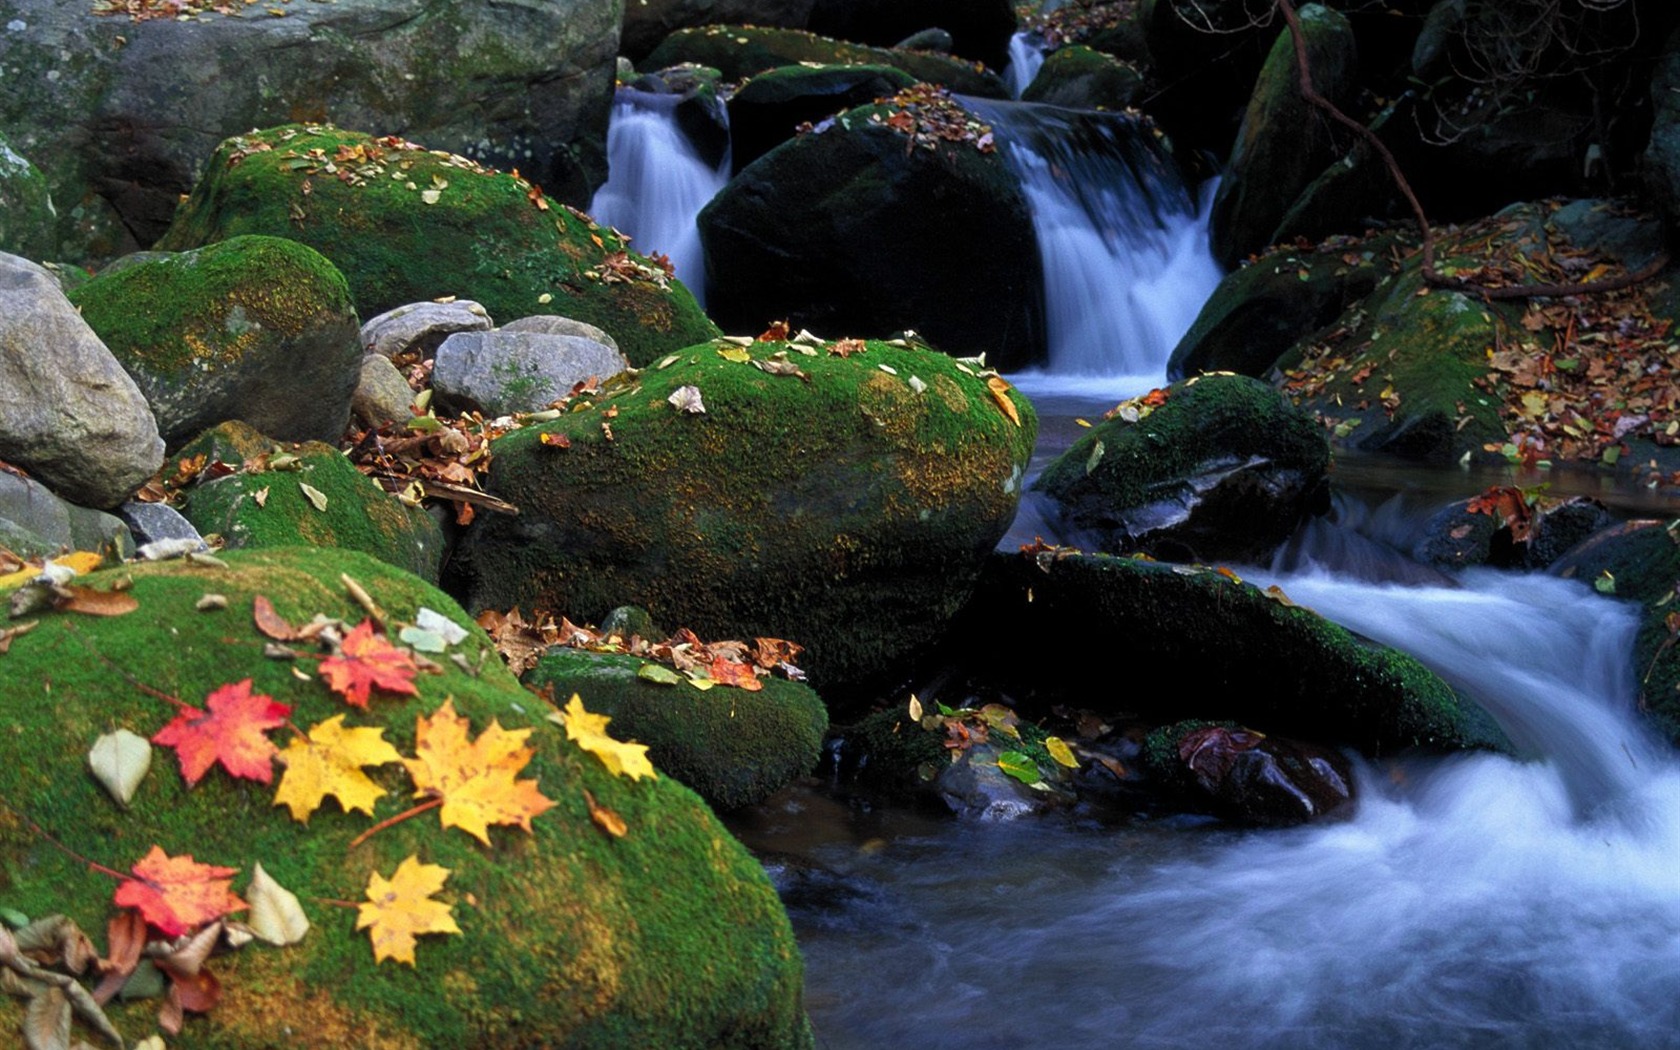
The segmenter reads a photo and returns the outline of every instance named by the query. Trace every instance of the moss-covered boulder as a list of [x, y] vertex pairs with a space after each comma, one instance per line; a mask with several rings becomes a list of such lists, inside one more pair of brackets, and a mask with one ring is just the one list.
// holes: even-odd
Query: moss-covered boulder
[[4, 136], [0, 134], [0, 251], [39, 262], [56, 256], [58, 241], [56, 226], [57, 218], [45, 177], [30, 161], [12, 149]]
[[983, 379], [962, 363], [918, 346], [852, 342], [803, 347], [778, 342], [701, 344], [642, 374], [634, 388], [606, 391], [591, 408], [498, 438], [487, 489], [518, 506], [520, 514], [478, 517], [454, 557], [474, 609], [542, 608], [595, 623], [618, 604], [640, 604], [667, 627], [689, 627], [705, 638], [782, 637], [806, 646], [802, 662], [816, 686], [862, 677], [934, 640], [972, 590], [981, 562], [1011, 522], [1037, 426], [1026, 398], [995, 380], [1019, 422], [1006, 415]]
[[781, 678], [760, 679], [763, 688], [754, 692], [727, 686], [700, 690], [686, 678], [671, 685], [640, 675], [652, 662], [627, 654], [597, 653], [555, 646], [522, 679], [529, 688], [553, 687], [553, 696], [560, 701], [575, 693], [588, 698], [588, 709], [611, 716], [613, 733], [649, 745], [648, 754], [660, 771], [686, 784], [714, 807], [728, 809], [755, 804], [815, 767], [828, 723], [826, 708], [812, 688]]
[[1048, 466], [1033, 487], [1052, 500], [1051, 517], [1063, 525], [1062, 534], [1113, 553], [1140, 551], [1175, 560], [1231, 560], [1249, 563], [1263, 562], [1308, 515], [1327, 509], [1328, 445], [1314, 421], [1268, 385], [1240, 375], [1215, 375], [1193, 378], [1122, 405]]
[[922, 82], [941, 85], [959, 93], [998, 98], [1008, 98], [1008, 90], [998, 77], [975, 64], [942, 55], [854, 44], [798, 30], [731, 25], [716, 25], [679, 30], [666, 38], [643, 62], [645, 68], [663, 68], [690, 62], [719, 70], [726, 81], [739, 81], [777, 67], [812, 63], [820, 65], [885, 65], [900, 69]]
[[1680, 647], [1667, 620], [1674, 610], [1675, 585], [1680, 578], [1680, 521], [1635, 520], [1601, 531], [1554, 563], [1552, 571], [1564, 577], [1581, 580], [1616, 598], [1638, 604], [1642, 625], [1634, 640], [1630, 661], [1639, 690], [1638, 708], [1666, 738], [1680, 745]]
[[[409, 575], [360, 554], [306, 549], [227, 552], [225, 569], [180, 560], [131, 566], [84, 578], [99, 589], [130, 578], [138, 612], [104, 619], [49, 613], [11, 646], [0, 690], [7, 728], [0, 747], [0, 905], [31, 917], [65, 913], [103, 945], [115, 882], [88, 869], [88, 859], [123, 872], [152, 848], [239, 870], [233, 889], [242, 895], [254, 864], [296, 895], [313, 927], [297, 945], [279, 949], [256, 943], [209, 961], [222, 986], [221, 1002], [204, 1017], [190, 1016], [175, 1046], [200, 1048], [549, 1046], [554, 1047], [804, 1047], [810, 1040], [801, 1005], [801, 963], [783, 911], [762, 870], [692, 793], [667, 777], [630, 781], [578, 748], [501, 666], [486, 638], [448, 597]], [[367, 768], [381, 795], [370, 817], [328, 803], [300, 824], [273, 801], [276, 788], [213, 769], [189, 790], [171, 753], [160, 749], [127, 810], [118, 807], [86, 770], [85, 754], [97, 736], [118, 727], [149, 737], [177, 716], [165, 693], [198, 706], [213, 689], [249, 678], [254, 692], [289, 706], [291, 722], [307, 729], [335, 716], [376, 728], [401, 752], [414, 753], [417, 721], [449, 702], [478, 735], [495, 722], [508, 731], [529, 731], [530, 763], [521, 770], [554, 805], [531, 819], [530, 831], [492, 826], [487, 847], [428, 812], [381, 830], [353, 848], [351, 838], [411, 806], [412, 782], [398, 763]], [[376, 693], [368, 709], [352, 710], [296, 664], [266, 659], [251, 613], [260, 594], [293, 624], [319, 613], [358, 621], [364, 614], [339, 579], [342, 572], [360, 583], [396, 623], [431, 608], [469, 631], [456, 649], [470, 673], [450, 659], [417, 680], [414, 698]], [[354, 911], [335, 902], [362, 900], [372, 874], [388, 877], [410, 855], [450, 872], [437, 898], [452, 908], [460, 936], [421, 936], [412, 966], [377, 961]], [[133, 1042], [153, 1030], [154, 1002], [110, 1006], [113, 1022]], [[613, 838], [593, 822], [585, 793], [624, 820], [626, 834]], [[24, 1016], [20, 999], [0, 998], [0, 1031], [16, 1032]], [[207, 590], [228, 597], [222, 612], [194, 611]]]
[[642, 365], [664, 352], [711, 337], [717, 332], [685, 288], [653, 263], [630, 251], [619, 237], [569, 209], [553, 205], [525, 179], [485, 168], [466, 158], [429, 151], [408, 142], [316, 125], [287, 125], [225, 140], [158, 247], [180, 251], [247, 233], [288, 237], [314, 247], [343, 273], [360, 314], [372, 316], [405, 304], [447, 296], [471, 298], [499, 319], [552, 312], [590, 323], [612, 334], [633, 364]]
[[336, 0], [332, 3], [269, 5], [284, 18], [245, 5], [179, 4], [190, 17], [154, 17], [167, 9], [157, 5], [101, 13], [93, 4], [52, 0], [2, 0], [0, 54], [8, 74], [0, 84], [0, 127], [48, 176], [66, 244], [107, 258], [149, 243], [168, 225], [179, 195], [190, 189], [219, 141], [227, 136], [292, 120], [332, 120], [348, 126], [375, 126], [497, 165], [515, 164], [562, 200], [581, 206], [605, 174], [604, 142], [622, 5], [594, 0], [557, 0], [511, 4], [441, 0]]
[[358, 336], [359, 322], [343, 275], [314, 249], [281, 237], [241, 236], [177, 255], [157, 255], [86, 283], [71, 293], [71, 301], [140, 387], [170, 448], [223, 420], [238, 419], [284, 441], [339, 440], [347, 424], [363, 351]]
[[[1090, 692], [1094, 676], [1107, 678], [1127, 711], [1162, 724], [1188, 718], [1227, 720], [1265, 732], [1382, 754], [1416, 746], [1441, 749], [1509, 747], [1493, 719], [1410, 656], [1362, 639], [1275, 591], [1264, 591], [1221, 570], [1052, 548], [1018, 555], [993, 555], [974, 607], [964, 620], [975, 658], [985, 660], [1000, 686], [1039, 701], [1064, 702]], [[1014, 661], [997, 658], [997, 641], [984, 628], [1002, 622], [1014, 637], [1054, 638], [1057, 658], [1032, 653]]]
[[353, 466], [336, 448], [314, 441], [248, 459], [237, 472], [195, 485], [182, 508], [184, 516], [204, 535], [219, 534], [228, 548], [310, 546], [360, 551], [433, 582], [437, 581], [444, 545], [442, 529], [422, 508], [406, 506]]
[[1023, 101], [1044, 103], [1068, 108], [1122, 110], [1132, 105], [1142, 92], [1145, 82], [1143, 75], [1135, 66], [1083, 45], [1067, 45], [1056, 50], [1046, 58], [1037, 75], [1020, 96]]
[[894, 94], [917, 83], [913, 76], [888, 65], [807, 65], [783, 66], [755, 75], [738, 89], [728, 100], [732, 166], [737, 173], [753, 161], [794, 136], [802, 123], [815, 124], [832, 115]]
[[[1301, 96], [1292, 33], [1286, 29], [1277, 36], [1257, 81], [1215, 199], [1210, 222], [1210, 243], [1214, 255], [1226, 267], [1274, 242], [1274, 232], [1297, 197], [1335, 158], [1337, 145], [1328, 122]], [[1352, 27], [1340, 13], [1314, 3], [1299, 12], [1315, 89], [1345, 110], [1358, 92], [1358, 63]]]
[[1310, 334], [1335, 320], [1351, 305], [1370, 293], [1389, 269], [1382, 241], [1341, 250], [1273, 251], [1227, 274], [1203, 305], [1194, 322], [1175, 347], [1167, 364], [1168, 378], [1179, 379], [1205, 372], [1228, 371], [1255, 377], [1265, 377], [1279, 357]]
[[753, 332], [775, 317], [826, 335], [881, 337], [912, 328], [942, 350], [967, 357], [985, 352], [990, 363], [1007, 370], [1042, 358], [1045, 353], [1041, 266], [1031, 218], [1016, 180], [989, 144], [989, 128], [952, 100], [923, 88], [900, 94], [895, 101], [846, 111], [822, 132], [802, 134], [774, 149], [743, 170], [701, 211], [698, 222], [706, 261], [709, 309], [726, 328]]

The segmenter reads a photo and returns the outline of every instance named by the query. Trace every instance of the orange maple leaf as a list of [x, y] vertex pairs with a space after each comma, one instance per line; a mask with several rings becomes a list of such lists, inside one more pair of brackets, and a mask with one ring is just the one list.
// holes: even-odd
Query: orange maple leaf
[[414, 680], [419, 670], [410, 653], [394, 646], [383, 636], [374, 634], [371, 620], [363, 620], [344, 638], [340, 654], [323, 660], [320, 665], [320, 673], [330, 687], [353, 706], [366, 708], [373, 686], [393, 694], [416, 695]]
[[447, 701], [429, 718], [421, 715], [416, 722], [416, 759], [403, 759], [417, 787], [413, 797], [440, 800], [442, 825], [459, 827], [489, 846], [487, 827], [491, 824], [515, 824], [530, 832], [530, 819], [555, 805], [540, 793], [536, 779], [517, 780], [515, 775], [527, 765], [535, 750], [523, 746], [532, 729], [504, 730], [495, 719], [476, 741], [469, 740], [470, 722], [455, 713], [451, 701]]
[[721, 685], [733, 686], [748, 691], [760, 691], [763, 687], [752, 665], [739, 663], [720, 656], [713, 659], [708, 670], [713, 681]]
[[358, 905], [357, 929], [369, 929], [376, 963], [388, 958], [414, 966], [415, 936], [427, 933], [462, 933], [450, 914], [451, 905], [428, 899], [441, 889], [451, 871], [441, 866], [421, 863], [416, 855], [411, 855], [401, 863], [389, 880], [374, 871], [370, 875], [366, 893], [368, 901]]
[[251, 694], [252, 678], [219, 687], [208, 696], [205, 711], [185, 704], [177, 717], [152, 737], [151, 742], [176, 748], [183, 775], [190, 788], [218, 761], [230, 775], [270, 783], [272, 779], [272, 760], [278, 750], [263, 731], [284, 725], [292, 708], [264, 694]]
[[133, 878], [123, 882], [115, 892], [114, 901], [118, 906], [137, 908], [145, 919], [167, 937], [177, 937], [220, 917], [246, 908], [247, 904], [231, 891], [231, 877], [238, 870], [195, 862], [190, 854], [171, 858], [155, 844], [149, 853], [132, 867]]

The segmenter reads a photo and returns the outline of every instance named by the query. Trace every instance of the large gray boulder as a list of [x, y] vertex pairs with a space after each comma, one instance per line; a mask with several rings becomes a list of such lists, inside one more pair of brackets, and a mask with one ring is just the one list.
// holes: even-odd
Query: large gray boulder
[[290, 121], [329, 121], [413, 138], [499, 166], [516, 166], [558, 198], [582, 206], [605, 174], [604, 139], [613, 81], [620, 5], [604, 0], [344, 0], [286, 5], [275, 18], [268, 5], [231, 5], [239, 14], [145, 20], [95, 16], [90, 3], [49, 0], [0, 0], [0, 122], [17, 148], [43, 168], [61, 213], [61, 232], [91, 255], [109, 257], [154, 239], [169, 224], [178, 196], [192, 187], [219, 142], [231, 134]]
[[25, 558], [50, 557], [65, 551], [103, 551], [126, 555], [133, 553], [135, 540], [130, 528], [124, 521], [110, 514], [75, 505], [60, 499], [42, 485], [0, 470], [0, 547]]
[[140, 390], [64, 295], [56, 278], [46, 270], [19, 257], [0, 254], [0, 458], [23, 468], [63, 498], [93, 508], [109, 508], [121, 503], [162, 464], [164, 449], [155, 420]]
[[445, 405], [479, 411], [495, 416], [543, 410], [556, 400], [566, 397], [577, 383], [616, 376], [629, 366], [622, 353], [604, 344], [581, 336], [505, 331], [461, 332], [449, 336], [437, 350], [432, 378], [434, 390]]

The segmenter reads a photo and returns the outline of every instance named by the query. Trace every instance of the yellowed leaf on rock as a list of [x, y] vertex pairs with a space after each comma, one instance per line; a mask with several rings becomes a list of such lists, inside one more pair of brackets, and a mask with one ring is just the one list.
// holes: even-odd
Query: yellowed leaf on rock
[[717, 349], [717, 355], [733, 363], [745, 363], [751, 361], [751, 354], [745, 349], [733, 346]]
[[587, 712], [579, 696], [574, 693], [563, 712], [554, 712], [549, 715], [550, 720], [564, 726], [568, 737], [584, 749], [595, 755], [612, 774], [627, 776], [634, 780], [644, 776], [657, 779], [657, 774], [651, 762], [646, 758], [646, 745], [617, 741], [605, 732], [611, 717]]
[[309, 484], [299, 482], [299, 489], [315, 509], [319, 512], [325, 512], [328, 505], [328, 497], [322, 492]]
[[1068, 744], [1060, 738], [1055, 736], [1045, 737], [1044, 745], [1051, 758], [1058, 764], [1068, 768], [1077, 769], [1079, 765]]
[[1019, 413], [1008, 393], [1011, 388], [1007, 381], [997, 376], [993, 376], [987, 379], [987, 386], [992, 396], [1003, 412], [1018, 428], [1022, 425]]
[[624, 837], [628, 831], [628, 825], [618, 813], [598, 803], [591, 792], [585, 789], [583, 793], [591, 819], [599, 828], [614, 838]]
[[451, 871], [441, 866], [421, 863], [416, 855], [411, 855], [401, 863], [389, 880], [375, 872], [371, 873], [366, 891], [368, 901], [359, 905], [356, 929], [369, 929], [376, 963], [389, 959], [415, 966], [414, 950], [417, 936], [431, 933], [462, 934], [451, 914], [451, 906], [429, 898], [441, 890]]
[[355, 810], [372, 816], [375, 802], [387, 793], [362, 771], [362, 767], [398, 762], [403, 759], [396, 749], [382, 738], [382, 727], [344, 728], [342, 713], [309, 728], [306, 737], [294, 737], [277, 757], [285, 767], [273, 804], [288, 806], [294, 820], [306, 823], [328, 794], [336, 798], [346, 813]]
[[254, 865], [252, 878], [245, 894], [249, 908], [246, 924], [257, 937], [275, 946], [286, 946], [299, 942], [309, 930], [310, 924], [296, 896], [269, 876], [259, 862]]
[[416, 724], [416, 759], [403, 759], [416, 786], [414, 797], [441, 799], [440, 820], [445, 827], [458, 827], [489, 846], [488, 825], [513, 824], [531, 832], [530, 820], [555, 805], [540, 793], [536, 779], [516, 779], [535, 752], [524, 745], [532, 729], [506, 730], [495, 720], [474, 740], [469, 740], [470, 722], [454, 712], [452, 701], [448, 700], [431, 717], [420, 716]]

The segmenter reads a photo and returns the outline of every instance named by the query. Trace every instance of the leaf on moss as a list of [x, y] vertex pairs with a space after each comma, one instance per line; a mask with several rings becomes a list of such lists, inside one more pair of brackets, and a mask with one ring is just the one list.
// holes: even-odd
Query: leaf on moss
[[684, 676], [661, 664], [648, 662], [642, 664], [637, 670], [637, 677], [641, 679], [664, 685], [677, 685], [685, 681]]
[[488, 824], [514, 824], [530, 832], [530, 820], [553, 806], [553, 802], [541, 794], [536, 779], [515, 779], [534, 754], [534, 749], [523, 746], [532, 729], [504, 730], [495, 719], [475, 741], [470, 739], [470, 721], [456, 714], [451, 701], [446, 701], [431, 717], [419, 716], [416, 725], [416, 758], [403, 760], [415, 783], [414, 797], [441, 799], [440, 819], [444, 827], [459, 827], [489, 846]]
[[657, 775], [652, 763], [646, 758], [646, 745], [622, 742], [607, 735], [606, 727], [611, 717], [587, 712], [579, 696], [574, 694], [563, 712], [554, 712], [549, 715], [550, 720], [564, 726], [568, 738], [597, 757], [611, 773], [637, 779], [643, 776], [656, 779]]
[[284, 724], [291, 711], [290, 706], [261, 693], [252, 694], [252, 678], [219, 687], [207, 699], [205, 710], [185, 705], [177, 717], [151, 738], [153, 743], [176, 748], [183, 775], [190, 788], [218, 761], [230, 775], [269, 784], [272, 779], [271, 761], [278, 751], [264, 731]]
[[265, 596], [258, 594], [253, 599], [253, 621], [260, 633], [276, 641], [286, 642], [299, 640], [305, 636], [277, 613], [271, 601]]
[[407, 695], [418, 693], [413, 681], [419, 670], [410, 653], [393, 646], [383, 635], [374, 634], [372, 620], [363, 620], [345, 637], [339, 654], [323, 660], [320, 665], [320, 674], [330, 688], [354, 706], [365, 708], [375, 687], [386, 692]]
[[752, 665], [739, 663], [721, 656], [714, 658], [708, 669], [712, 680], [718, 684], [736, 687], [748, 691], [761, 691], [763, 686]]
[[620, 815], [611, 809], [599, 804], [591, 792], [585, 789], [583, 794], [592, 822], [611, 837], [618, 838], [624, 837], [628, 831], [628, 825]]
[[285, 946], [297, 943], [307, 934], [310, 924], [296, 896], [270, 877], [259, 862], [253, 866], [252, 878], [246, 892], [249, 903], [249, 913], [246, 922], [252, 933], [265, 942], [278, 946]]
[[462, 934], [451, 914], [451, 906], [429, 898], [441, 890], [451, 871], [441, 866], [419, 863], [417, 855], [411, 855], [401, 863], [388, 880], [377, 872], [371, 872], [366, 890], [367, 902], [358, 905], [357, 930], [369, 929], [376, 963], [390, 959], [413, 966], [416, 937], [425, 934]]
[[116, 890], [113, 900], [119, 907], [136, 907], [145, 920], [169, 938], [178, 937], [206, 923], [247, 907], [246, 903], [231, 892], [231, 878], [238, 870], [195, 862], [190, 854], [170, 858], [158, 845], [153, 845], [149, 853], [130, 868], [134, 878], [125, 880]]
[[[670, 394], [666, 401], [682, 412], [692, 414], [705, 414], [706, 410], [699, 389], [692, 384], [679, 387]], [[739, 351], [744, 357], [746, 351]], [[720, 354], [725, 352], [720, 350]]]
[[126, 729], [119, 729], [98, 737], [89, 753], [89, 766], [95, 777], [119, 804], [126, 809], [138, 786], [149, 771], [152, 755], [152, 747], [146, 739]]
[[1019, 413], [1008, 393], [1011, 388], [1007, 381], [998, 376], [992, 376], [987, 379], [987, 387], [992, 396], [1006, 417], [1018, 427], [1022, 425]]
[[277, 757], [285, 767], [273, 804], [288, 806], [294, 820], [306, 823], [328, 794], [336, 798], [345, 812], [356, 810], [372, 816], [376, 800], [388, 793], [362, 772], [362, 767], [403, 761], [396, 749], [382, 738], [382, 727], [343, 727], [344, 715], [337, 715], [309, 728], [306, 737], [294, 737]]

